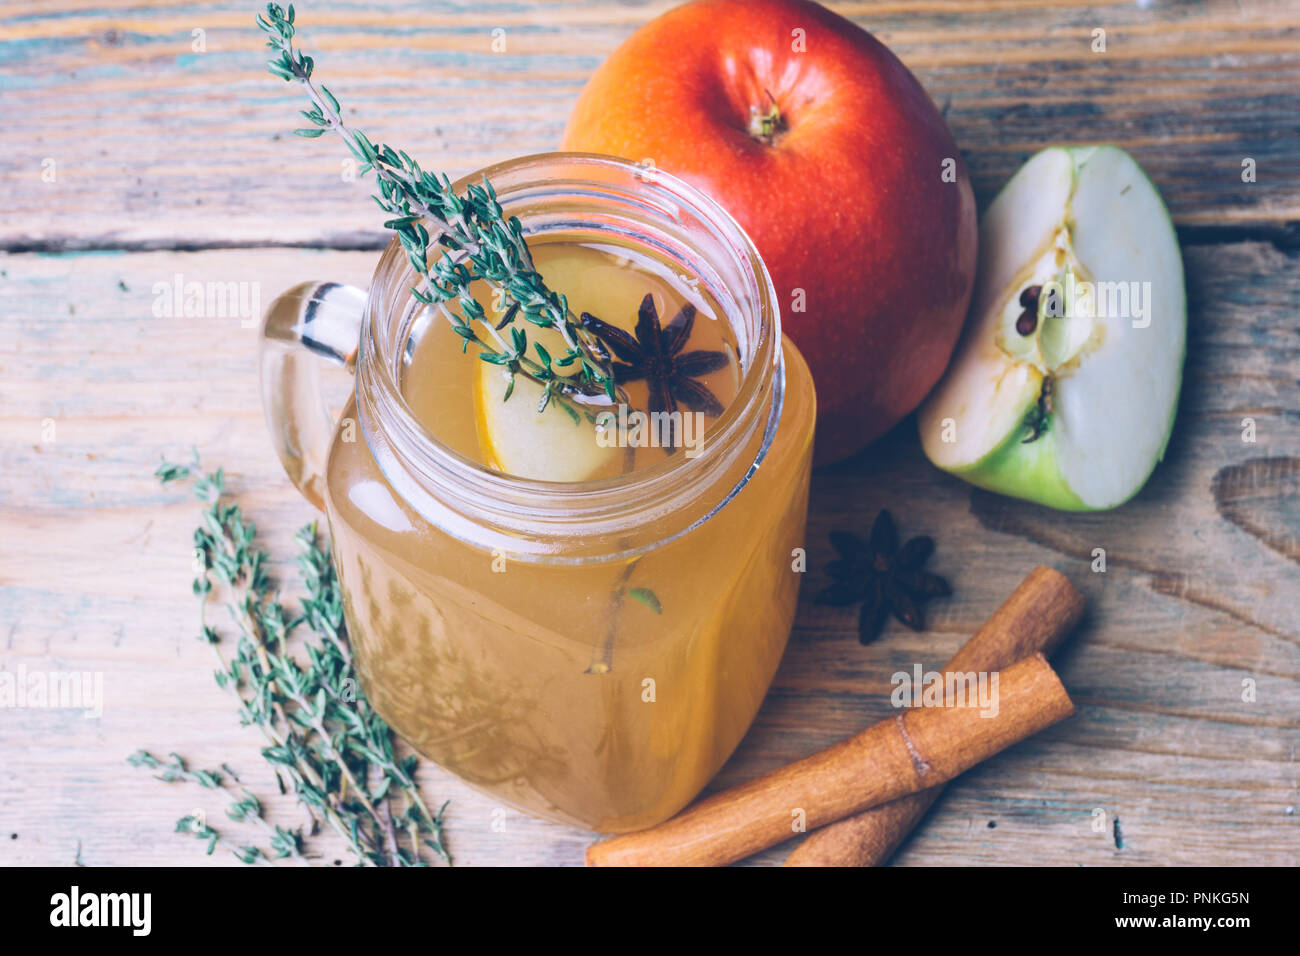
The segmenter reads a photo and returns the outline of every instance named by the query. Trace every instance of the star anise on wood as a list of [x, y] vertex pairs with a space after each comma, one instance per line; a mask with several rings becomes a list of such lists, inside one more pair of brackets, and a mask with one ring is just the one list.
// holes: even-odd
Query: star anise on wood
[[581, 313], [581, 321], [615, 357], [612, 368], [617, 385], [644, 380], [649, 388], [648, 412], [673, 413], [679, 402], [688, 409], [716, 417], [723, 412], [723, 404], [697, 378], [725, 367], [729, 360], [722, 351], [699, 350], [683, 351], [691, 336], [696, 314], [696, 307], [686, 302], [666, 326], [662, 326], [652, 295], [647, 294], [641, 302], [633, 335], [586, 312]]
[[813, 599], [819, 604], [843, 606], [861, 602], [859, 617], [859, 638], [864, 645], [878, 637], [888, 614], [914, 630], [924, 630], [923, 604], [931, 598], [951, 595], [951, 590], [945, 578], [922, 571], [922, 567], [934, 552], [934, 540], [926, 535], [912, 538], [900, 547], [898, 534], [891, 513], [881, 509], [873, 524], [868, 542], [846, 531], [833, 531], [828, 535], [840, 558], [827, 564], [826, 569], [833, 582]]

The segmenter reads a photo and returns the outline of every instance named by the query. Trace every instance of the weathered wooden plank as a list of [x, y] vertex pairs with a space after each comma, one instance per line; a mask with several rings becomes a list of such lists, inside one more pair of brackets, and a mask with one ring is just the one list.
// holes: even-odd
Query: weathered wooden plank
[[[1080, 710], [1075, 718], [981, 767], [955, 785], [899, 859], [904, 863], [1300, 863], [1295, 752], [1300, 739], [1300, 639], [1296, 491], [1300, 476], [1300, 331], [1300, 258], [1264, 243], [1187, 248], [1191, 319], [1184, 399], [1168, 459], [1136, 501], [1109, 515], [1063, 515], [973, 490], [927, 466], [908, 423], [858, 458], [815, 475], [805, 596], [821, 586], [830, 528], [866, 529], [878, 507], [891, 507], [906, 533], [932, 533], [940, 543], [932, 566], [952, 580], [955, 597], [932, 606], [930, 630], [919, 635], [894, 625], [871, 647], [857, 644], [852, 610], [801, 605], [792, 644], [757, 723], [713, 786], [725, 786], [813, 751], [887, 714], [890, 674], [943, 662], [1036, 562], [1060, 567], [1087, 592], [1091, 615], [1057, 661]], [[258, 401], [255, 334], [234, 317], [204, 319], [155, 317], [153, 286], [174, 279], [258, 283], [262, 302], [304, 277], [329, 277], [365, 284], [375, 253], [275, 250], [0, 256], [0, 664], [104, 671], [107, 705], [100, 721], [58, 711], [5, 711], [0, 721], [0, 754], [10, 773], [0, 774], [0, 863], [69, 862], [80, 840], [86, 863], [205, 863], [200, 846], [171, 833], [173, 820], [197, 806], [218, 817], [222, 809], [195, 791], [158, 783], [122, 762], [138, 746], [182, 752], [200, 767], [229, 760], [270, 804], [276, 787], [260, 765], [256, 732], [238, 729], [230, 702], [211, 681], [211, 653], [198, 642], [186, 557], [197, 505], [150, 477], [159, 455], [183, 456], [191, 443], [229, 472], [241, 502], [280, 558], [274, 572], [292, 581], [290, 534], [313, 515], [284, 481], [264, 433]], [[449, 798], [448, 839], [460, 863], [573, 863], [589, 837], [508, 812], [503, 831], [493, 830], [495, 803], [426, 765], [421, 778], [431, 797]], [[1095, 547], [1107, 549], [1107, 572], [1090, 571]], [[1256, 420], [1256, 443], [1242, 442], [1243, 417]], [[778, 847], [751, 862], [777, 864], [788, 848]], [[1242, 679], [1255, 681], [1256, 701], [1242, 701]], [[1125, 848], [1116, 847], [1111, 822], [1119, 815]], [[1106, 814], [1102, 831], [1093, 830], [1094, 810]]]
[[[0, 178], [7, 196], [0, 247], [12, 249], [132, 247], [279, 242], [355, 246], [377, 241], [377, 220], [359, 185], [342, 179], [342, 146], [288, 137], [301, 104], [295, 91], [265, 75], [251, 8], [219, 10], [193, 2], [114, 6], [98, 0], [10, 3], [0, 13], [0, 100], [9, 141], [24, 147], [0, 151]], [[882, 37], [915, 70], [945, 112], [968, 161], [980, 200], [985, 202], [1022, 160], [1047, 142], [1113, 141], [1128, 147], [1151, 173], [1181, 226], [1286, 227], [1300, 219], [1300, 31], [1300, 9], [1285, 0], [1163, 5], [980, 0], [970, 2], [832, 4]], [[430, 4], [414, 9], [397, 0], [333, 0], [303, 9], [302, 34], [356, 121], [375, 136], [396, 141], [430, 165], [458, 175], [506, 157], [553, 149], [584, 78], [627, 34], [670, 3], [547, 2], [524, 5], [499, 0]], [[1257, 162], [1257, 182], [1241, 182], [1244, 159]], [[1106, 30], [1106, 52], [1093, 52], [1093, 29]], [[493, 29], [504, 29], [505, 51], [493, 52]], [[55, 180], [41, 181], [45, 161], [54, 161]], [[194, 52], [194, 30], [203, 30], [204, 52]]]

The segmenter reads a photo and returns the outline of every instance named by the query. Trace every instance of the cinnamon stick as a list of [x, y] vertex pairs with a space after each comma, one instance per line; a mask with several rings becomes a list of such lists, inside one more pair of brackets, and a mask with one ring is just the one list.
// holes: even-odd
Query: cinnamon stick
[[801, 820], [811, 829], [946, 781], [1013, 744], [1069, 716], [1074, 708], [1062, 685], [1042, 655], [1034, 655], [999, 672], [995, 714], [945, 698], [944, 706], [908, 708], [825, 750], [699, 802], [659, 826], [589, 846], [586, 856], [587, 865], [724, 865], [788, 839]]
[[[1061, 573], [1040, 565], [1034, 569], [980, 629], [948, 662], [944, 672], [993, 671], [1033, 653], [1050, 654], [1079, 621], [1084, 609], [1084, 598]], [[810, 833], [788, 856], [785, 866], [875, 866], [885, 862], [945, 789], [940, 785], [864, 811]]]

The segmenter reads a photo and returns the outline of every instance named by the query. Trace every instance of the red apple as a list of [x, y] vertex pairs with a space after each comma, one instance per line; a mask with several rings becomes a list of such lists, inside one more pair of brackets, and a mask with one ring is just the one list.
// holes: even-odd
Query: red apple
[[881, 435], [916, 407], [941, 377], [960, 333], [973, 283], [977, 240], [975, 204], [962, 159], [943, 119], [916, 79], [886, 47], [861, 28], [815, 3], [792, 0], [697, 0], [673, 9], [637, 31], [596, 71], [581, 94], [564, 136], [564, 148], [647, 161], [696, 185], [724, 206], [749, 233], [772, 274], [786, 331], [809, 361], [818, 393], [817, 463], [848, 457]]

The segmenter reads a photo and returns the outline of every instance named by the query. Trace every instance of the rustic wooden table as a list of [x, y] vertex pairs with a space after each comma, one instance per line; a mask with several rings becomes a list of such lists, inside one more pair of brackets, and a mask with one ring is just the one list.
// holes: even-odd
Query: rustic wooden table
[[[830, 528], [864, 529], [881, 506], [940, 542], [934, 565], [956, 588], [921, 635], [892, 625], [874, 646], [857, 644], [851, 611], [802, 604], [787, 656], [755, 726], [714, 785], [733, 784], [841, 738], [886, 713], [889, 674], [916, 661], [941, 664], [1036, 562], [1059, 567], [1088, 594], [1091, 615], [1057, 662], [1079, 708], [1076, 717], [985, 764], [956, 783], [896, 860], [905, 864], [1295, 864], [1300, 853], [1300, 613], [1300, 6], [1293, 2], [1106, 3], [983, 1], [834, 4], [894, 47], [945, 111], [984, 203], [1019, 163], [1046, 142], [1116, 141], [1134, 153], [1166, 196], [1183, 240], [1191, 309], [1183, 401], [1167, 459], [1138, 499], [1111, 514], [1065, 515], [977, 491], [927, 466], [909, 423], [857, 459], [815, 475], [805, 596], [820, 586]], [[0, 668], [103, 672], [103, 718], [63, 710], [7, 709], [0, 713], [0, 863], [208, 864], [199, 844], [171, 833], [175, 818], [205, 804], [198, 791], [156, 782], [123, 761], [137, 747], [184, 753], [195, 765], [237, 764], [256, 793], [273, 794], [253, 730], [239, 728], [196, 635], [188, 553], [196, 503], [152, 479], [160, 454], [183, 458], [192, 444], [228, 471], [240, 501], [278, 555], [311, 512], [283, 478], [264, 429], [257, 390], [256, 333], [236, 319], [159, 318], [153, 314], [154, 284], [185, 280], [259, 282], [263, 303], [299, 279], [329, 277], [365, 285], [384, 238], [363, 185], [343, 181], [338, 149], [285, 135], [299, 106], [291, 90], [265, 76], [251, 3], [8, 0], [0, 11], [0, 182]], [[580, 85], [608, 51], [668, 3], [317, 0], [300, 12], [304, 36], [367, 131], [401, 142], [428, 165], [457, 175], [501, 158], [554, 148]], [[448, 841], [459, 864], [577, 863], [589, 836], [511, 813], [495, 831], [494, 803], [427, 765], [421, 783], [434, 798], [449, 798]], [[1108, 555], [1105, 574], [1090, 568], [1097, 547]], [[505, 51], [492, 52], [493, 29], [504, 29]], [[778, 864], [787, 846], [756, 859]]]

